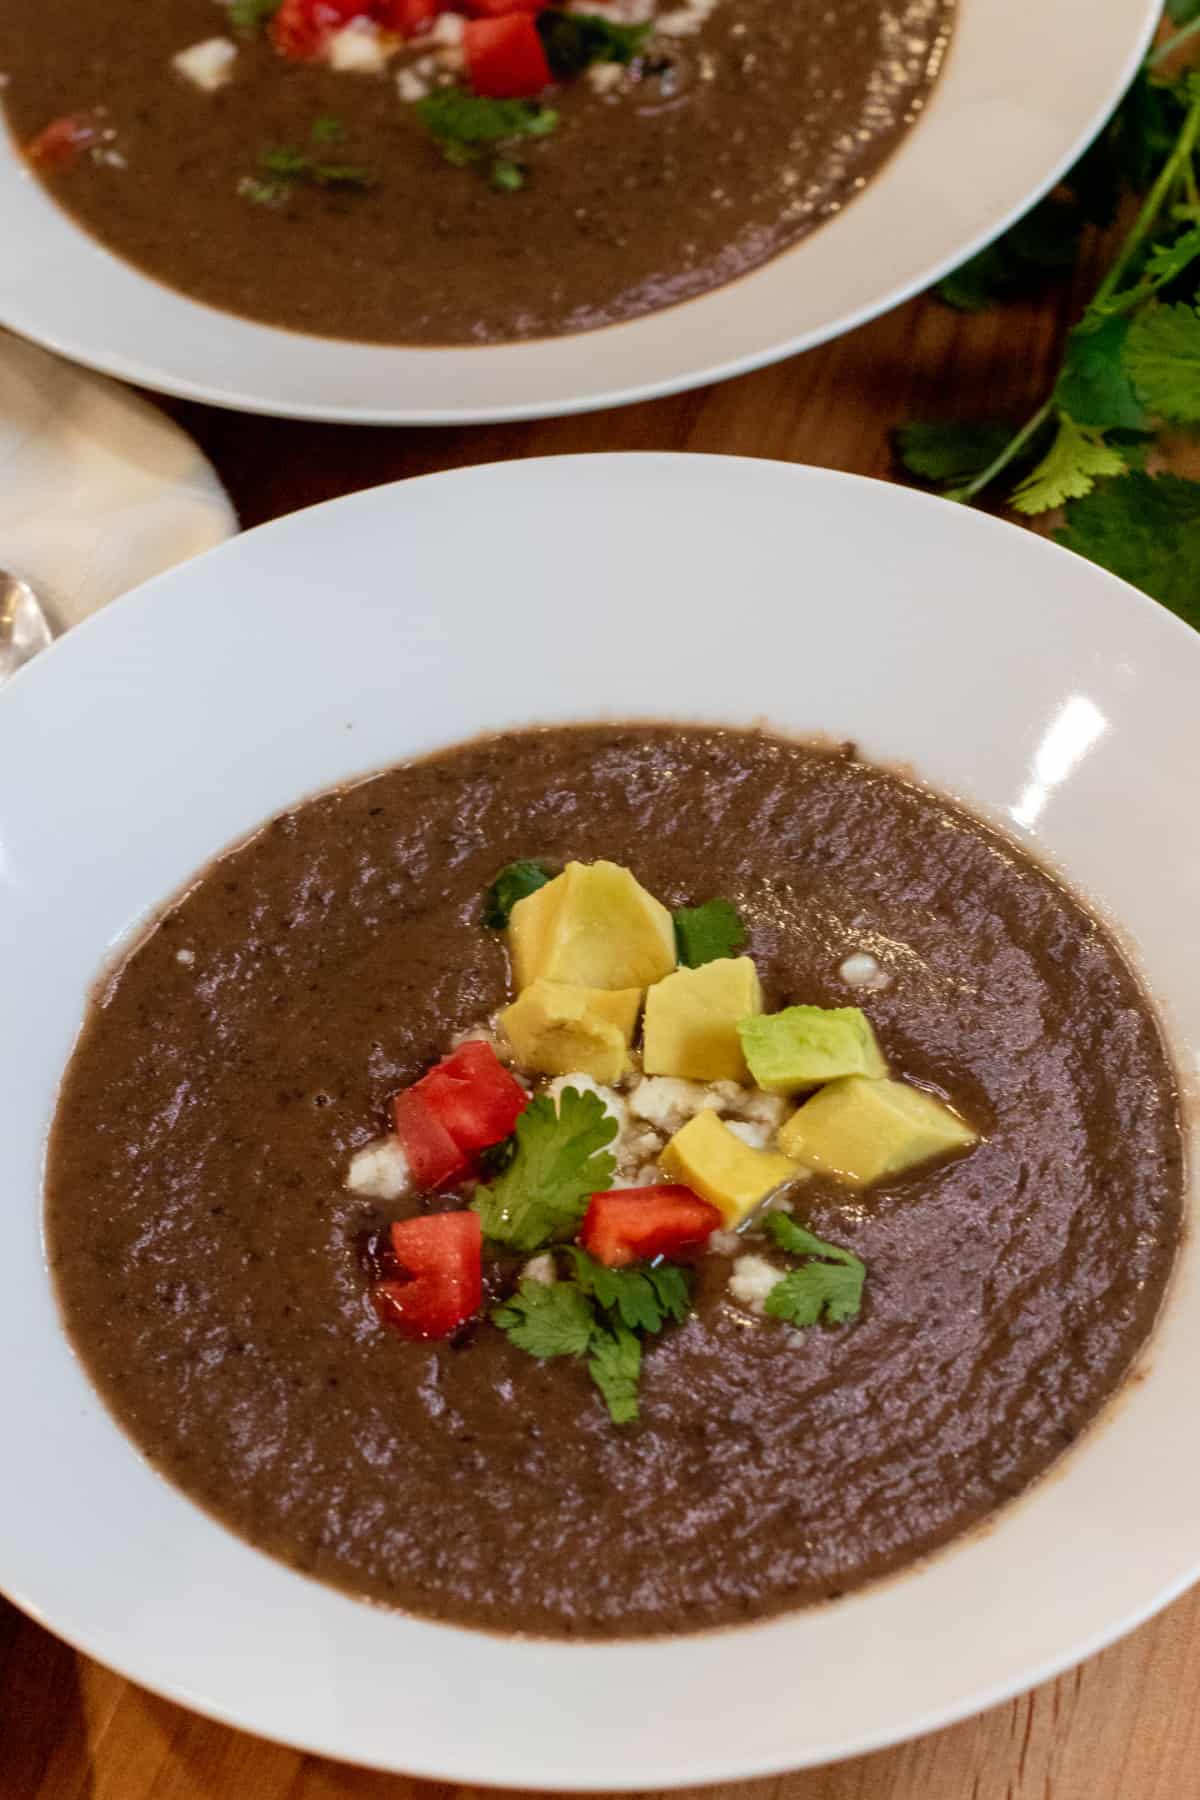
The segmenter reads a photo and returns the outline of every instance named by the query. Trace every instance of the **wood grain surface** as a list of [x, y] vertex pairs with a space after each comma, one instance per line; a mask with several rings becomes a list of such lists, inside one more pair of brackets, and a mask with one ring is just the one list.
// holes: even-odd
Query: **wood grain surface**
[[[802, 461], [879, 477], [892, 475], [887, 429], [899, 419], [983, 412], [1019, 421], [1043, 397], [1080, 294], [1061, 290], [1042, 302], [966, 319], [929, 300], [917, 301], [818, 351], [725, 385], [623, 410], [533, 424], [428, 432], [298, 425], [174, 404], [170, 409], [199, 440], [220, 470], [245, 525], [380, 482], [478, 462], [584, 451], [661, 449], [728, 453]], [[730, 1800], [1085, 1800], [1200, 1800], [1200, 1590], [1118, 1645], [1062, 1678], [976, 1719], [913, 1743], [829, 1768], [723, 1790]], [[450, 1790], [395, 1777], [370, 1774], [254, 1740], [160, 1700], [77, 1654], [0, 1601], [0, 1800], [422, 1800], [447, 1800]]]

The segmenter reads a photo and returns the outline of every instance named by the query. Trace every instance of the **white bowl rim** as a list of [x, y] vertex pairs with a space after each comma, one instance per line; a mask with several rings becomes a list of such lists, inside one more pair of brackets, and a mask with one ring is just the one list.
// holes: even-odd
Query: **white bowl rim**
[[[475, 502], [490, 491], [502, 513], [508, 513], [519, 490], [529, 488], [527, 503], [541, 513], [548, 489], [559, 507], [611, 481], [622, 490], [621, 506], [638, 509], [654, 480], [686, 500], [689, 510], [707, 493], [707, 510], [737, 488], [732, 510], [747, 506], [752, 520], [758, 497], [787, 499], [803, 510], [814, 533], [826, 522], [832, 538], [837, 525], [829, 519], [841, 509], [875, 511], [877, 530], [885, 532], [906, 514], [918, 522], [917, 535], [926, 538], [925, 562], [936, 562], [939, 535], [973, 543], [963, 567], [980, 569], [1003, 563], [1003, 580], [1018, 569], [1038, 595], [1043, 627], [1052, 637], [1055, 618], [1062, 614], [1074, 635], [1074, 595], [1084, 598], [1092, 640], [1106, 640], [1099, 661], [1088, 646], [1082, 660], [1098, 693], [1112, 679], [1119, 693], [1126, 673], [1144, 658], [1154, 678], [1142, 724], [1154, 729], [1186, 691], [1186, 682], [1166, 693], [1175, 665], [1188, 666], [1193, 680], [1200, 647], [1190, 630], [1142, 595], [1055, 546], [988, 517], [949, 507], [931, 497], [853, 476], [747, 459], [660, 455], [630, 456], [608, 455], [501, 464], [437, 475], [355, 495], [270, 524], [150, 583], [76, 631], [18, 678], [0, 706], [0, 747], [14, 722], [18, 709], [27, 715], [43, 689], [65, 688], [114, 649], [129, 648], [146, 632], [174, 637], [187, 626], [187, 613], [205, 614], [201, 634], [190, 639], [193, 649], [212, 628], [207, 607], [227, 608], [230, 621], [238, 617], [232, 606], [239, 562], [252, 585], [271, 561], [307, 566], [320, 541], [338, 537], [341, 523], [357, 543], [371, 514], [391, 533], [393, 508], [415, 535], [430, 508], [449, 502], [453, 511], [472, 488]], [[616, 1788], [665, 1787], [752, 1777], [863, 1753], [948, 1724], [1002, 1700], [1060, 1672], [1142, 1622], [1191, 1584], [1200, 1572], [1200, 1540], [1191, 1524], [1195, 1511], [1188, 1514], [1185, 1533], [1169, 1543], [1146, 1545], [1161, 1566], [1154, 1580], [1133, 1589], [1116, 1609], [1082, 1632], [1063, 1631], [1057, 1616], [1048, 1630], [1061, 1641], [1050, 1651], [940, 1704], [931, 1705], [910, 1718], [828, 1741], [809, 1738], [800, 1752], [759, 1751], [735, 1740], [721, 1759], [709, 1753], [699, 1768], [683, 1749], [664, 1754], [639, 1742], [637, 1768], [596, 1764], [595, 1745], [589, 1745], [585, 1774], [573, 1761], [544, 1761], [496, 1773], [487, 1753], [473, 1744], [432, 1755], [361, 1750], [302, 1721], [282, 1731], [256, 1714], [254, 1700], [223, 1701], [120, 1652], [121, 1622], [84, 1625], [63, 1618], [62, 1608], [41, 1606], [35, 1593], [27, 1592], [4, 1550], [10, 1534], [0, 1534], [0, 1584], [21, 1607], [76, 1645], [139, 1683], [221, 1721], [318, 1753], [439, 1779], [498, 1785], [600, 1791]], [[1031, 1514], [1061, 1514], [1063, 1492], [1079, 1489], [1079, 1469], [1105, 1466], [1111, 1476], [1115, 1441], [1152, 1412], [1164, 1379], [1158, 1372], [1182, 1345], [1200, 1343], [1200, 1249], [1190, 1232], [1180, 1255], [1180, 1266], [1167, 1315], [1149, 1350], [1149, 1380], [1122, 1390], [1122, 1400], [1106, 1423], [1089, 1433], [1052, 1476], [1000, 1515], [994, 1530], [959, 1541], [921, 1570], [858, 1594], [819, 1614], [822, 1621], [853, 1614], [857, 1621], [891, 1612], [896, 1594], [912, 1593], [917, 1583], [926, 1599], [953, 1592], [967, 1562], [977, 1562], [1002, 1540], [1012, 1545], [1027, 1532]], [[554, 1661], [563, 1656], [595, 1673], [625, 1664], [638, 1681], [650, 1666], [662, 1668], [667, 1660], [688, 1665], [695, 1647], [732, 1646], [734, 1651], [786, 1639], [800, 1622], [818, 1618], [810, 1612], [728, 1632], [645, 1645], [553, 1646]], [[296, 1576], [243, 1547], [234, 1559], [242, 1569], [266, 1563], [291, 1586], [299, 1586], [322, 1614], [350, 1611], [361, 1626], [381, 1615]], [[1181, 977], [1186, 1005], [1167, 1025], [1185, 1070], [1200, 1050], [1200, 978]], [[455, 1657], [465, 1639], [494, 1646], [518, 1660], [546, 1646], [520, 1644], [440, 1627], [426, 1627], [420, 1634], [431, 1646], [436, 1638], [450, 1639], [449, 1656]], [[1162, 1431], [1153, 1437], [1153, 1450], [1169, 1462], [1181, 1447], [1167, 1445]], [[1200, 1493], [1200, 1456], [1192, 1455], [1186, 1474], [1194, 1495]], [[152, 1478], [191, 1518], [203, 1518], [172, 1489]], [[1094, 1521], [1071, 1518], [1081, 1539], [1094, 1532]], [[206, 1520], [207, 1533], [216, 1533], [228, 1551], [237, 1541]], [[1200, 727], [1187, 719], [1188, 742], [1200, 744]], [[112, 1442], [130, 1448], [122, 1433], [108, 1420]], [[165, 897], [158, 888], [144, 897], [151, 909]], [[1081, 1554], [1073, 1541], [1060, 1552], [1065, 1560]], [[0, 1307], [0, 1346], [9, 1327], [4, 1309]], [[1015, 646], [1016, 667], [1029, 649], [1024, 640]], [[863, 547], [861, 555], [885, 558], [884, 549]], [[1200, 886], [1200, 864], [1183, 879]], [[11, 1397], [0, 1396], [0, 1416], [12, 1409]], [[960, 786], [933, 778], [932, 785], [960, 792]], [[698, 714], [672, 709], [672, 716], [710, 716], [706, 707]], [[0, 1516], [16, 1498], [0, 1496]], [[303, 784], [290, 790], [294, 799], [312, 788]], [[1142, 1466], [1151, 1491], [1151, 1460]], [[1035, 835], [1034, 848], [1044, 856], [1045, 846]], [[0, 883], [0, 915], [7, 897]], [[1071, 639], [1069, 662], [1080, 647]], [[623, 706], [613, 716], [634, 716]], [[1177, 1492], [1167, 1492], [1168, 1512]], [[1106, 643], [1115, 621], [1118, 635]], [[882, 627], [885, 614], [871, 614]], [[1068, 770], [1071, 781], [1086, 779]], [[7, 808], [0, 801], [0, 824]], [[358, 767], [377, 766], [373, 758]], [[92, 1409], [102, 1412], [93, 1394]], [[512, 522], [519, 541], [519, 521]]]

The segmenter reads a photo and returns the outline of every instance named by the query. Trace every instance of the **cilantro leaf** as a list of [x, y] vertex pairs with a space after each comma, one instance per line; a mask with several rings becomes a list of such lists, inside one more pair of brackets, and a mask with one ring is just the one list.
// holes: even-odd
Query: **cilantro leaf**
[[1169, 243], [1156, 245], [1150, 251], [1143, 269], [1143, 278], [1159, 287], [1166, 285], [1188, 269], [1200, 256], [1200, 226], [1193, 225]]
[[831, 1324], [844, 1323], [856, 1315], [860, 1309], [864, 1270], [821, 1262], [810, 1262], [791, 1271], [772, 1287], [763, 1303], [765, 1314], [784, 1320], [800, 1329], [820, 1323], [822, 1316]]
[[1081, 497], [1090, 492], [1097, 478], [1124, 473], [1126, 465], [1120, 453], [1095, 434], [1083, 430], [1070, 417], [1063, 415], [1050, 449], [1027, 477], [1018, 484], [1011, 497], [1011, 505], [1019, 512], [1032, 515], [1056, 509], [1070, 499]]
[[630, 1329], [658, 1333], [669, 1318], [679, 1322], [686, 1316], [690, 1306], [690, 1291], [686, 1271], [675, 1265], [663, 1264], [656, 1267], [611, 1269], [595, 1260], [583, 1250], [571, 1248], [578, 1284], [604, 1311], [617, 1314], [621, 1322]]
[[228, 9], [229, 24], [235, 29], [245, 32], [254, 32], [263, 28], [280, 8], [283, 0], [233, 0]]
[[1140, 313], [1131, 323], [1124, 359], [1126, 369], [1148, 406], [1164, 419], [1182, 422], [1200, 421], [1200, 316], [1190, 305], [1155, 305]]
[[914, 421], [896, 428], [893, 434], [894, 445], [900, 461], [909, 472], [931, 483], [950, 482], [967, 479], [983, 471], [1007, 444], [1013, 429], [1000, 423], [948, 421]]
[[1065, 526], [1055, 534], [1058, 542], [1137, 586], [1200, 629], [1200, 483], [1172, 474], [1151, 475], [1138, 471], [1111, 482], [1067, 507]]
[[503, 929], [508, 925], [511, 912], [516, 903], [550, 881], [551, 876], [541, 863], [528, 860], [519, 860], [507, 866], [497, 877], [487, 891], [484, 904], [483, 921], [486, 926], [495, 929]]
[[745, 928], [735, 907], [725, 899], [715, 899], [693, 908], [680, 908], [673, 913], [677, 949], [680, 961], [684, 966], [692, 968], [733, 955], [745, 942]]
[[592, 64], [602, 63], [630, 64], [642, 48], [651, 28], [649, 24], [626, 25], [616, 24], [599, 15], [568, 12], [549, 7], [538, 15], [536, 23], [551, 71], [559, 81], [576, 77]]
[[413, 110], [448, 160], [461, 165], [477, 160], [491, 146], [522, 137], [542, 137], [557, 128], [559, 113], [533, 100], [490, 99], [456, 87], [436, 91], [414, 103]]
[[525, 173], [521, 165], [507, 158], [494, 158], [490, 168], [489, 176], [492, 187], [500, 191], [518, 191], [525, 185]]
[[814, 1325], [824, 1317], [827, 1322], [840, 1325], [856, 1315], [860, 1309], [866, 1271], [863, 1262], [849, 1250], [824, 1242], [783, 1214], [772, 1214], [767, 1225], [779, 1246], [789, 1253], [814, 1258], [786, 1274], [771, 1289], [763, 1305], [766, 1313], [802, 1328]]
[[1070, 332], [1064, 362], [1055, 393], [1056, 402], [1075, 424], [1087, 430], [1103, 431], [1112, 428], [1137, 430], [1145, 425], [1146, 415], [1122, 359], [1130, 329], [1128, 319], [1114, 316], [1094, 325], [1090, 321]]
[[516, 1347], [539, 1359], [568, 1355], [581, 1356], [589, 1350], [596, 1327], [594, 1313], [589, 1301], [579, 1287], [569, 1281], [548, 1283], [527, 1279], [522, 1281], [516, 1294], [492, 1312], [492, 1321], [506, 1333]]
[[609, 1188], [616, 1159], [603, 1148], [616, 1136], [617, 1126], [597, 1094], [566, 1087], [559, 1099], [559, 1111], [547, 1096], [536, 1097], [519, 1117], [515, 1130], [516, 1152], [510, 1164], [487, 1186], [478, 1187], [472, 1206], [480, 1215], [485, 1236], [516, 1251], [531, 1252], [571, 1234], [580, 1223], [590, 1194]]
[[607, 1403], [612, 1421], [617, 1424], [633, 1422], [640, 1417], [637, 1394], [641, 1364], [641, 1347], [638, 1338], [622, 1324], [616, 1323], [611, 1331], [599, 1330], [594, 1333], [588, 1363], [589, 1372]]
[[346, 129], [343, 121], [337, 115], [327, 114], [315, 119], [310, 131], [310, 137], [313, 142], [319, 144], [330, 144], [338, 142], [344, 138]]
[[1200, 0], [1166, 0], [1166, 12], [1171, 22], [1177, 25], [1187, 24], [1200, 15]]

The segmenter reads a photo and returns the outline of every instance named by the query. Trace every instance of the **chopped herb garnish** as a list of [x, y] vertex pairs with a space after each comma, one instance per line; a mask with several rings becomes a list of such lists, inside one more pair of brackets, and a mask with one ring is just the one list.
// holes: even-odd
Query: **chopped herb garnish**
[[[330, 163], [320, 160], [308, 152], [289, 146], [270, 146], [259, 152], [258, 167], [269, 180], [251, 176], [243, 177], [238, 186], [238, 194], [256, 205], [275, 206], [282, 204], [299, 185], [365, 189], [374, 186], [378, 179], [376, 172], [363, 165]], [[331, 127], [341, 125], [331, 118], [316, 120], [311, 133], [314, 141], [330, 141]]]
[[690, 1307], [689, 1275], [684, 1269], [668, 1264], [611, 1270], [574, 1247], [570, 1248], [575, 1277], [547, 1284], [525, 1278], [514, 1296], [494, 1311], [491, 1317], [517, 1347], [540, 1359], [566, 1355], [587, 1356], [589, 1373], [603, 1395], [614, 1423], [628, 1423], [638, 1418], [637, 1392], [641, 1363], [640, 1333], [659, 1333], [667, 1323], [683, 1321]]
[[590, 1194], [609, 1188], [616, 1160], [605, 1148], [617, 1134], [617, 1125], [596, 1094], [568, 1088], [560, 1094], [558, 1112], [549, 1096], [537, 1096], [520, 1116], [515, 1131], [515, 1152], [509, 1164], [491, 1184], [478, 1188], [473, 1204], [481, 1219], [485, 1237], [519, 1252], [531, 1252], [571, 1235], [582, 1219]]
[[576, 77], [592, 64], [611, 63], [626, 65], [632, 62], [642, 48], [651, 30], [649, 23], [630, 25], [616, 24], [599, 15], [572, 13], [549, 7], [538, 15], [536, 23], [551, 71], [559, 81]]
[[727, 900], [715, 899], [693, 908], [678, 909], [673, 914], [677, 949], [680, 962], [692, 968], [733, 955], [745, 942], [745, 928], [736, 908]]
[[229, 23], [236, 30], [250, 33], [259, 31], [265, 26], [280, 8], [283, 0], [231, 0], [228, 10]]
[[525, 172], [520, 165], [506, 158], [495, 158], [490, 167], [490, 178], [492, 186], [500, 191], [517, 191], [525, 185]]
[[500, 873], [487, 891], [485, 898], [483, 919], [486, 926], [496, 929], [503, 929], [508, 925], [512, 910], [516, 903], [549, 882], [551, 877], [543, 865], [534, 861], [524, 860], [511, 863]]
[[783, 1214], [775, 1213], [768, 1218], [768, 1229], [780, 1247], [788, 1253], [813, 1259], [790, 1271], [772, 1288], [763, 1305], [767, 1314], [799, 1327], [810, 1327], [824, 1318], [830, 1324], [844, 1323], [860, 1311], [866, 1269], [861, 1260], [851, 1252], [821, 1240]]
[[582, 1290], [594, 1299], [600, 1307], [617, 1315], [628, 1328], [658, 1332], [668, 1320], [682, 1321], [690, 1308], [690, 1288], [686, 1271], [677, 1265], [667, 1264], [637, 1268], [610, 1269], [579, 1248], [572, 1247], [569, 1253], [574, 1263], [576, 1278]]
[[[482, 160], [493, 147], [515, 140], [545, 136], [556, 128], [559, 118], [557, 111], [533, 100], [503, 100], [474, 95], [460, 87], [435, 91], [413, 104], [413, 110], [437, 144], [446, 160], [460, 167]], [[506, 158], [498, 158], [493, 165], [493, 177], [498, 163], [517, 171], [524, 181], [524, 172]], [[506, 175], [498, 183], [505, 188], [520, 185]]]
[[620, 1425], [636, 1421], [639, 1415], [638, 1394], [642, 1355], [640, 1342], [637, 1336], [619, 1322], [610, 1329], [597, 1331], [593, 1336], [588, 1368], [593, 1380], [604, 1396], [613, 1423]]
[[580, 1288], [570, 1282], [557, 1281], [549, 1283], [527, 1278], [521, 1282], [518, 1290], [505, 1304], [492, 1311], [492, 1320], [518, 1348], [540, 1360], [566, 1355], [582, 1356], [589, 1350], [596, 1325], [593, 1308]]
[[344, 123], [337, 115], [322, 115], [315, 120], [311, 128], [310, 135], [311, 141], [316, 144], [330, 144], [342, 141], [347, 131]]

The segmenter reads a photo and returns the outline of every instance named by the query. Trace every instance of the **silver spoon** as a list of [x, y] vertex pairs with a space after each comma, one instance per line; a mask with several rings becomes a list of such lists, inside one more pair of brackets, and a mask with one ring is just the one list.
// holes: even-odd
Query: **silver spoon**
[[26, 582], [0, 568], [0, 683], [4, 682], [22, 666], [50, 644], [53, 634], [33, 589]]

